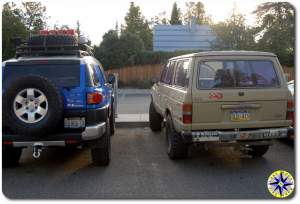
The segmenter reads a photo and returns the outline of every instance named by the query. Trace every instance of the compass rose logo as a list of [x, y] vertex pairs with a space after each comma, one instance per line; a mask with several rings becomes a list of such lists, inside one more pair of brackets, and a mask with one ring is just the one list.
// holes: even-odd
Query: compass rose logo
[[269, 191], [272, 195], [278, 198], [283, 198], [288, 196], [293, 192], [294, 188], [294, 180], [292, 176], [289, 172], [281, 170], [277, 170], [270, 175], [267, 183]]

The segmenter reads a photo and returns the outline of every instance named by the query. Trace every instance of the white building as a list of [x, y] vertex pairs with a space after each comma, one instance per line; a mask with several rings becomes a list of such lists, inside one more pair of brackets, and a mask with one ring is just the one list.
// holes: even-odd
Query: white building
[[211, 27], [207, 25], [202, 25], [193, 24], [189, 25], [155, 25], [154, 29], [153, 44], [153, 51], [165, 51], [188, 50], [211, 50], [212, 44], [216, 39], [216, 35], [213, 31]]

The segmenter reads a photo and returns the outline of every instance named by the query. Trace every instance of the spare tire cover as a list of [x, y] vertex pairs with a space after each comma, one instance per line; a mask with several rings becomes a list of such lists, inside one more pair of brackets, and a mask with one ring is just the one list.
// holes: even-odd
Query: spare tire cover
[[59, 90], [52, 81], [44, 77], [37, 75], [28, 75], [7, 81], [2, 85], [4, 86], [3, 101], [3, 124], [11, 130], [20, 135], [45, 135], [50, 133], [57, 127], [59, 122], [62, 120], [64, 107], [63, 102], [63, 98]]

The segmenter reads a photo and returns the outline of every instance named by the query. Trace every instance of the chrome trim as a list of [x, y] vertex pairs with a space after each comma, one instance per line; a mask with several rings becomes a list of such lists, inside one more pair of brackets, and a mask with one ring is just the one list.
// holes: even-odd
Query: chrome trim
[[29, 147], [34, 146], [37, 142], [39, 145], [46, 146], [65, 146], [65, 141], [37, 141], [39, 142], [35, 141], [23, 141], [21, 142], [13, 142], [13, 147]]
[[84, 132], [82, 134], [82, 139], [85, 140], [91, 140], [99, 138], [105, 133], [106, 129], [106, 123], [104, 122], [101, 123], [93, 126], [88, 126], [86, 127]]
[[273, 139], [282, 138], [286, 138], [288, 135], [288, 131], [290, 131], [289, 127], [285, 128], [275, 128], [261, 129], [241, 131], [240, 130], [232, 131], [191, 131], [193, 132], [182, 131], [182, 135], [185, 136], [192, 136], [192, 141], [195, 142], [201, 142], [222, 141], [238, 141], [259, 140]]
[[252, 104], [242, 103], [240, 104], [234, 104], [222, 105], [221, 108], [224, 109], [246, 109], [244, 108], [251, 109], [257, 109], [261, 107], [261, 105], [259, 104]]

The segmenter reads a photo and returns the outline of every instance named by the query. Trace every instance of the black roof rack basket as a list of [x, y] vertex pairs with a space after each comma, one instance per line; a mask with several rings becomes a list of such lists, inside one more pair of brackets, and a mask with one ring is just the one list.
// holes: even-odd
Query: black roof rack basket
[[80, 57], [87, 56], [93, 56], [93, 48], [85, 44], [76, 43], [68, 44], [61, 43], [59, 44], [47, 44], [47, 36], [40, 36], [38, 37], [42, 37], [42, 41], [38, 43], [32, 44], [34, 43], [30, 43], [30, 39], [29, 38], [29, 42], [26, 42], [17, 47], [16, 48], [16, 58], [26, 56], [46, 56], [67, 55], [75, 55]]

